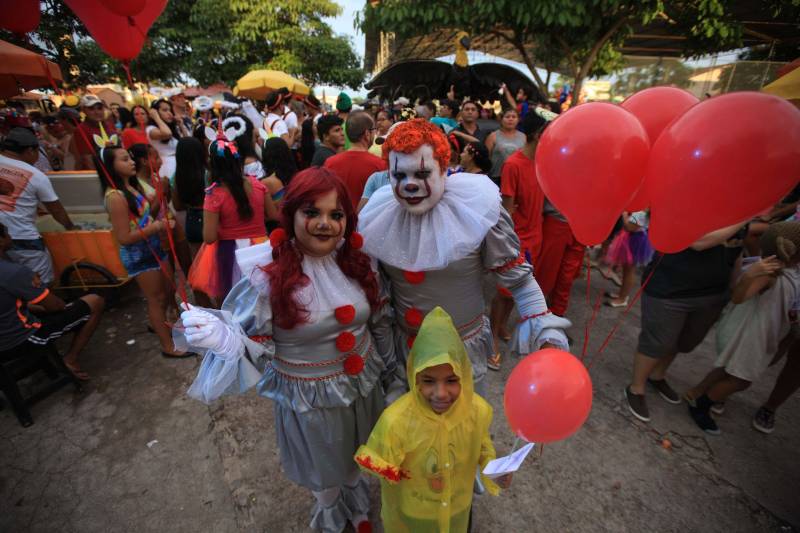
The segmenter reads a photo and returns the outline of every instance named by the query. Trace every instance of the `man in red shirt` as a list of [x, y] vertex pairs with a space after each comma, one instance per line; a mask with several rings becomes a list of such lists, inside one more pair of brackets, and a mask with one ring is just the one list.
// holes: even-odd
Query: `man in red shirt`
[[[546, 124], [546, 120], [536, 113], [529, 113], [524, 119], [520, 129], [526, 136], [526, 145], [508, 157], [503, 165], [501, 173], [501, 194], [503, 207], [511, 214], [516, 233], [520, 241], [520, 250], [527, 262], [533, 265], [539, 254], [542, 244], [542, 226], [545, 197], [537, 178], [534, 161], [535, 152], [541, 134]], [[488, 367], [493, 370], [500, 370], [499, 340], [510, 338], [506, 325], [514, 303], [511, 295], [499, 290], [492, 302], [490, 317], [495, 353], [488, 361]]]
[[324, 163], [324, 167], [330, 169], [340, 177], [346, 186], [353, 206], [357, 206], [361, 198], [367, 180], [372, 173], [387, 169], [386, 161], [368, 152], [374, 141], [376, 129], [372, 117], [366, 112], [349, 113], [346, 122], [346, 134], [352, 144], [348, 150], [329, 157]]
[[73, 140], [78, 158], [76, 162], [76, 170], [95, 169], [93, 158], [98, 148], [94, 141], [94, 135], [102, 137], [116, 134], [116, 129], [111, 120], [106, 120], [106, 110], [104, 102], [94, 95], [88, 94], [81, 98], [81, 104], [83, 111], [86, 116], [84, 120], [76, 129]]

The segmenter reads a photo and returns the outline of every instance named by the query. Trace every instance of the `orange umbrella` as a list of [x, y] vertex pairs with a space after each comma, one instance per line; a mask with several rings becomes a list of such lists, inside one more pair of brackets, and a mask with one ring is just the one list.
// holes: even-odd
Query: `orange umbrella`
[[[26, 49], [14, 45], [5, 41], [0, 40], [0, 98], [12, 97], [20, 94], [21, 90], [27, 90], [44, 87], [52, 87], [51, 79], [55, 82], [62, 82], [63, 78], [59, 67], [55, 63], [48, 61], [42, 56]], [[49, 69], [49, 78], [47, 73]]]

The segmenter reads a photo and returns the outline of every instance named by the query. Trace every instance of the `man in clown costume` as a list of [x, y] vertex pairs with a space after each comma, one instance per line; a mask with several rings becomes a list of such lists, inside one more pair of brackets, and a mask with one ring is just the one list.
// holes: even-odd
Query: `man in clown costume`
[[484, 396], [487, 359], [493, 352], [492, 337], [482, 287], [483, 274], [492, 273], [495, 282], [512, 293], [520, 315], [520, 321], [511, 342], [511, 354], [523, 355], [548, 346], [569, 350], [568, 342], [563, 330], [571, 325], [569, 321], [549, 313], [543, 294], [532, 274], [532, 268], [520, 254], [519, 242], [510, 216], [502, 207], [499, 189], [484, 175], [461, 173], [445, 176], [450, 150], [446, 137], [439, 128], [421, 118], [397, 125], [383, 146], [383, 154], [388, 163], [390, 183], [375, 192], [359, 215], [359, 231], [364, 239], [364, 251], [378, 260], [391, 285], [391, 302], [395, 312], [395, 335], [397, 367], [402, 372], [406, 358], [425, 315], [440, 305], [452, 318], [465, 345], [473, 368], [476, 392]]

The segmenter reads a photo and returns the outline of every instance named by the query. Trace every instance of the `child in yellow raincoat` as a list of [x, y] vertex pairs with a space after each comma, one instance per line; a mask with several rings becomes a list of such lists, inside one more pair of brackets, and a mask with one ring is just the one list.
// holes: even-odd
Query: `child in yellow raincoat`
[[[380, 477], [382, 490], [382, 507], [381, 516], [386, 532], [439, 533], [462, 533], [468, 530], [476, 467], [482, 468], [496, 456], [489, 432], [493, 408], [482, 398], [473, 392], [472, 369], [463, 343], [449, 315], [437, 306], [426, 317], [415, 340], [407, 362], [408, 383], [414, 387], [384, 411], [365, 445], [357, 450], [355, 460], [363, 469]], [[498, 485], [482, 475], [482, 480], [489, 493], [495, 495], [500, 491]]]

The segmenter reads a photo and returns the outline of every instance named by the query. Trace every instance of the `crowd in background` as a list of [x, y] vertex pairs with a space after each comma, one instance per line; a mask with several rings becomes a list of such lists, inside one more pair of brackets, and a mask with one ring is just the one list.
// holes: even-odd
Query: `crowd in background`
[[[534, 161], [537, 142], [548, 121], [561, 111], [560, 104], [521, 90], [514, 96], [506, 89], [500, 113], [471, 100], [368, 102], [358, 107], [342, 92], [330, 112], [312, 95], [301, 99], [281, 88], [255, 103], [228, 95], [221, 101], [198, 98], [190, 103], [180, 89], [147, 105], [108, 105], [92, 94], [83, 96], [78, 107], [63, 106], [53, 113], [30, 112], [12, 103], [3, 113], [0, 153], [0, 222], [3, 226], [3, 288], [28, 278], [46, 288], [54, 283], [52, 266], [35, 225], [39, 203], [67, 230], [75, 228], [45, 175], [54, 170], [97, 170], [114, 236], [119, 244], [121, 260], [147, 299], [150, 328], [159, 338], [164, 357], [192, 356], [174, 347], [168, 324], [178, 315], [174, 270], [181, 269], [193, 290], [192, 301], [205, 307], [219, 306], [237, 278], [233, 251], [265, 240], [280, 223], [279, 208], [285, 189], [297, 172], [311, 166], [325, 166], [343, 181], [353, 206], [361, 210], [375, 191], [389, 183], [389, 171], [381, 147], [396, 123], [415, 117], [427, 119], [445, 132], [452, 152], [448, 171], [487, 175], [499, 186], [504, 208], [511, 214], [525, 259], [532, 264], [553, 314], [566, 314], [573, 282], [585, 266], [592, 264], [621, 287], [607, 294], [607, 306], [627, 308], [641, 274], [648, 280], [642, 299], [642, 324], [630, 383], [623, 392], [631, 413], [645, 422], [650, 419], [645, 393], [648, 386], [670, 403], [687, 402], [694, 422], [708, 433], [720, 432], [712, 414], [721, 415], [727, 396], [744, 389], [784, 355], [788, 358], [772, 393], [752, 421], [763, 432], [773, 431], [775, 410], [799, 387], [800, 344], [795, 341], [800, 233], [794, 220], [800, 194], [797, 190], [762, 218], [708, 234], [683, 253], [655, 254], [647, 239], [648, 212], [625, 213], [603, 247], [586, 253], [557, 207], [548, 201], [537, 182]], [[681, 395], [666, 382], [667, 370], [678, 353], [692, 352], [717, 322], [719, 360], [700, 384]], [[499, 289], [490, 309], [496, 350], [488, 365], [499, 370], [513, 300]], [[210, 163], [209, 142], [231, 129], [237, 157]], [[1, 350], [11, 349], [20, 338], [15, 309], [4, 309]], [[94, 319], [103, 307], [94, 301], [82, 306], [70, 324], [61, 323], [53, 338]], [[41, 291], [31, 297], [26, 313], [46, 315], [71, 304], [48, 302]], [[83, 378], [76, 358], [85, 338], [68, 355], [70, 367]]]

